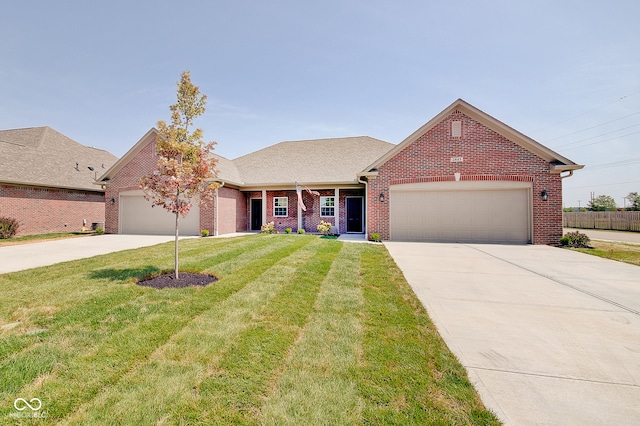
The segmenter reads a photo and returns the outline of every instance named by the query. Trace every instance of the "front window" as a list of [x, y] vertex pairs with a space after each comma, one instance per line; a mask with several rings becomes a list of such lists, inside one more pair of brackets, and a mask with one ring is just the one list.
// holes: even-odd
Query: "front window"
[[320, 212], [322, 217], [335, 217], [335, 197], [320, 197]]
[[288, 215], [288, 198], [286, 197], [274, 197], [274, 216], [279, 217], [287, 217]]

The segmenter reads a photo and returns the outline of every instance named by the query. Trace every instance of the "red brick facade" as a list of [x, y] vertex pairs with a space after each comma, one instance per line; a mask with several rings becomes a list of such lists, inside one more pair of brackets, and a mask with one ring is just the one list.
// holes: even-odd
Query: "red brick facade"
[[209, 231], [211, 235], [221, 235], [230, 233], [246, 231], [247, 215], [247, 199], [244, 194], [236, 189], [226, 187], [218, 188], [217, 195], [213, 202], [201, 207], [200, 214], [200, 229]]
[[[495, 187], [501, 186], [499, 182], [524, 182], [530, 197], [530, 227], [528, 238], [535, 244], [557, 244], [562, 234], [562, 185], [560, 172], [572, 171], [583, 167], [564, 158], [462, 101], [458, 100], [400, 144], [383, 155], [366, 170], [355, 170], [352, 183], [343, 183], [332, 189], [330, 181], [319, 186], [320, 197], [303, 191], [303, 199], [307, 209], [300, 220], [302, 228], [307, 232], [317, 232], [317, 225], [323, 220], [339, 226], [338, 233], [347, 233], [347, 197], [361, 197], [365, 204], [362, 215], [363, 231], [368, 235], [379, 233], [384, 241], [390, 238], [389, 204], [393, 195], [392, 186], [404, 184], [454, 181], [457, 174], [460, 181], [496, 182]], [[276, 230], [283, 233], [286, 227], [297, 233], [299, 224], [297, 196], [292, 184], [288, 189], [281, 183], [265, 184], [264, 191], [255, 183], [245, 189], [241, 185], [242, 176], [232, 174], [239, 188], [229, 184], [219, 189], [217, 199], [200, 210], [200, 229], [206, 229], [212, 235], [252, 230], [252, 199], [260, 199], [260, 215], [254, 215], [253, 228], [257, 229], [266, 222], [274, 222]], [[114, 168], [106, 189], [106, 232], [118, 233], [119, 197], [123, 191], [139, 190], [138, 179], [155, 168], [154, 131], [150, 131]], [[337, 188], [340, 192], [335, 208], [337, 214], [332, 217], [321, 217], [321, 196], [335, 196]], [[286, 216], [274, 216], [274, 197], [286, 197], [288, 201]], [[545, 189], [549, 198], [544, 202], [540, 195]], [[353, 217], [351, 222], [356, 228], [361, 221]], [[357, 209], [358, 198], [350, 204]], [[490, 189], [492, 185], [480, 185]]]
[[155, 140], [143, 147], [141, 151], [126, 164], [118, 173], [113, 176], [106, 187], [105, 198], [106, 202], [105, 206], [105, 233], [119, 233], [119, 198], [120, 192], [132, 191], [140, 189], [138, 182], [141, 177], [153, 171], [155, 167], [157, 160], [155, 152]]
[[104, 196], [103, 192], [96, 192], [24, 186], [0, 185], [0, 216], [6, 216], [19, 220], [20, 224], [17, 235], [63, 232], [74, 232], [81, 231], [84, 225], [89, 230], [93, 223], [101, 223], [105, 222]]
[[[155, 150], [155, 139], [149, 139], [148, 143], [141, 148], [111, 179], [107, 185], [105, 195], [105, 233], [119, 233], [119, 197], [122, 192], [141, 190], [138, 183], [141, 177], [150, 173], [155, 169], [157, 161]], [[208, 230], [210, 235], [218, 235], [246, 230], [246, 197], [239, 190], [223, 186], [218, 189], [217, 199], [200, 207], [200, 230]]]
[[[454, 173], [460, 173], [460, 180], [487, 181], [531, 181], [533, 186], [533, 244], [557, 244], [562, 234], [562, 187], [560, 175], [550, 173], [550, 164], [546, 161], [475, 120], [459, 112], [455, 111], [379, 167], [378, 176], [370, 180], [368, 188], [369, 233], [379, 233], [383, 239], [389, 239], [389, 189], [390, 185], [419, 182], [455, 181]], [[462, 133], [460, 137], [452, 137], [452, 121], [461, 121]], [[548, 200], [543, 202], [539, 195], [545, 187], [548, 193]], [[463, 162], [451, 162], [452, 157], [463, 157]], [[385, 202], [379, 202], [380, 194], [385, 194]]]

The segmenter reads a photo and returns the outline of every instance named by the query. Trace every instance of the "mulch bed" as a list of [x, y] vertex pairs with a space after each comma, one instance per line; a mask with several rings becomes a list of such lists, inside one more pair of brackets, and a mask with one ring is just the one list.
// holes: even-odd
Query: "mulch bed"
[[193, 273], [179, 272], [179, 279], [176, 280], [174, 273], [169, 273], [160, 275], [137, 282], [138, 285], [150, 287], [158, 289], [171, 288], [181, 288], [193, 286], [205, 286], [213, 282], [217, 281], [217, 277], [209, 275]]

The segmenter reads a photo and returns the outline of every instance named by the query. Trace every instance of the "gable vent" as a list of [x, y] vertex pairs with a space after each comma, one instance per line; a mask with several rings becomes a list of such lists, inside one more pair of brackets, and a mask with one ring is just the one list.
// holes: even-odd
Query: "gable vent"
[[462, 121], [458, 120], [456, 120], [451, 122], [451, 136], [454, 138], [460, 138], [462, 135]]

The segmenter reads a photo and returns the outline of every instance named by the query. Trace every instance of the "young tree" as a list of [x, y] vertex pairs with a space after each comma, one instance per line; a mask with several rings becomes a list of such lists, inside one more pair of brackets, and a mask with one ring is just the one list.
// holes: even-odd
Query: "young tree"
[[216, 174], [215, 167], [217, 160], [211, 155], [215, 142], [203, 143], [202, 138], [202, 130], [198, 128], [190, 132], [194, 119], [205, 112], [206, 95], [200, 93], [199, 87], [192, 84], [189, 71], [184, 71], [177, 85], [177, 103], [170, 106], [172, 123], [168, 124], [161, 120], [157, 123], [159, 134], [156, 143], [156, 150], [158, 158], [155, 171], [140, 180], [139, 185], [144, 190], [146, 199], [152, 201], [154, 207], [160, 206], [175, 215], [175, 279], [179, 279], [178, 256], [179, 216], [185, 217], [195, 202], [203, 206], [212, 199], [215, 190], [220, 184], [210, 181]]
[[617, 208], [615, 201], [611, 196], [605, 195], [599, 195], [589, 202], [589, 209], [593, 211], [615, 211]]

